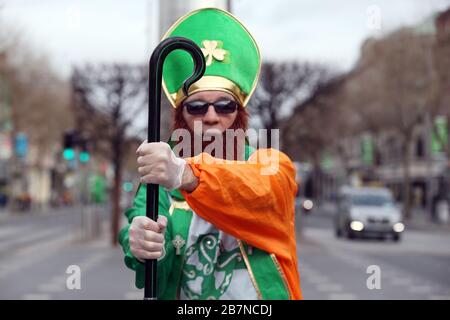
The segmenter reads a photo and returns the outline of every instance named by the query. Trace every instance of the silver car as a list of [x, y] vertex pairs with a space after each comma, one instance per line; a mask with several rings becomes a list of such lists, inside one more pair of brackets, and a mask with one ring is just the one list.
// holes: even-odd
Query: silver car
[[345, 236], [351, 238], [366, 236], [375, 236], [382, 239], [389, 235], [395, 241], [400, 241], [402, 232], [406, 229], [402, 221], [401, 213], [395, 204], [391, 192], [386, 188], [353, 188], [345, 187], [340, 192], [338, 196], [338, 210], [335, 219], [335, 231], [337, 237]]

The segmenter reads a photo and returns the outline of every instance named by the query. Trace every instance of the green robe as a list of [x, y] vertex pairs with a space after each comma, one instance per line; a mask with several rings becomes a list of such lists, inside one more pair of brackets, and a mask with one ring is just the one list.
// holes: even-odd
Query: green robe
[[[273, 256], [257, 248], [250, 247], [245, 243], [224, 233], [199, 217], [190, 209], [181, 193], [177, 189], [169, 193], [160, 186], [159, 191], [159, 214], [167, 217], [168, 221], [165, 234], [164, 255], [157, 261], [157, 287], [158, 299], [289, 299], [289, 292], [285, 281]], [[131, 254], [129, 242], [129, 225], [136, 216], [145, 215], [146, 205], [146, 185], [140, 185], [135, 198], [133, 206], [125, 212], [129, 224], [122, 229], [119, 235], [119, 241], [123, 248], [126, 266], [136, 272], [135, 284], [139, 289], [144, 287], [144, 265]], [[254, 149], [246, 146], [246, 160]], [[233, 238], [237, 244], [233, 247]], [[199, 229], [208, 230], [203, 233]]]

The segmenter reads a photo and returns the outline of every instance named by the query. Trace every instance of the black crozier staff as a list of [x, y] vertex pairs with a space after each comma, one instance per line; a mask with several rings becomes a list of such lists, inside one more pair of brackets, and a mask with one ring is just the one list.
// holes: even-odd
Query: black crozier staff
[[[205, 69], [205, 63], [204, 56], [200, 48], [192, 41], [186, 38], [180, 37], [171, 37], [162, 41], [155, 49], [150, 59], [149, 66], [149, 95], [148, 106], [149, 110], [148, 117], [148, 142], [160, 142], [160, 111], [162, 75], [164, 61], [168, 54], [173, 51], [179, 49], [187, 51], [192, 56], [194, 63], [194, 72], [183, 84], [183, 91], [187, 97], [189, 87], [203, 76]], [[156, 281], [157, 277], [157, 259], [147, 259], [145, 262], [145, 277], [144, 300], [155, 300], [157, 296], [157, 285]], [[150, 183], [147, 187], [146, 216], [154, 221], [158, 220], [158, 185]]]

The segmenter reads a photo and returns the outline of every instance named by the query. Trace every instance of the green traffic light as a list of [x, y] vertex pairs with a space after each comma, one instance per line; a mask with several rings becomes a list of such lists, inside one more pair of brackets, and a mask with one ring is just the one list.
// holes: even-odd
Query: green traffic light
[[123, 183], [123, 189], [125, 192], [129, 192], [133, 191], [133, 184], [130, 182], [127, 182]]
[[88, 162], [90, 158], [90, 154], [87, 152], [84, 151], [80, 152], [79, 158], [80, 162], [85, 163], [87, 163]]
[[64, 159], [70, 161], [68, 160], [73, 160], [75, 156], [75, 154], [74, 149], [70, 148], [66, 148], [65, 150], [64, 148], [63, 155]]

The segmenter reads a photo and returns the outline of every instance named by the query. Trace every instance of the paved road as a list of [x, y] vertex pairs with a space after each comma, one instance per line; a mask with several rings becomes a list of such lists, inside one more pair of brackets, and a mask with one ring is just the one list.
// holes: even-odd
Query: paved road
[[[133, 287], [133, 274], [127, 270], [123, 263], [123, 256], [119, 248], [110, 248], [109, 227], [106, 210], [99, 208], [99, 215], [103, 221], [99, 237], [87, 239], [86, 235], [81, 228], [83, 221], [81, 208], [72, 208], [45, 214], [22, 215], [14, 217], [0, 218], [0, 299], [134, 299], [142, 297], [142, 293]], [[67, 273], [70, 266], [79, 266], [81, 274], [80, 289], [68, 290], [67, 281], [72, 273]]]
[[[299, 241], [298, 251], [301, 276], [301, 284], [305, 299], [441, 299], [450, 300], [450, 232], [408, 230], [400, 243], [367, 239], [352, 240], [335, 238], [332, 226], [332, 215], [321, 212], [304, 217], [303, 237]], [[380, 273], [380, 289], [369, 289], [366, 282], [373, 272], [374, 265]], [[368, 284], [374, 283], [372, 277]]]
[[[302, 288], [305, 299], [450, 299], [450, 233], [441, 232], [407, 231], [400, 244], [389, 241], [335, 239], [332, 229], [331, 215], [325, 212], [316, 212], [317, 214], [303, 218], [303, 236], [298, 238], [298, 249]], [[0, 218], [0, 299], [142, 299], [143, 292], [133, 287], [133, 272], [127, 270], [123, 263], [123, 256], [120, 248], [110, 248], [109, 243], [107, 216], [103, 212], [102, 219], [104, 223], [99, 239], [87, 241], [80, 232], [81, 214], [80, 209], [70, 209], [59, 212], [11, 218]], [[70, 275], [66, 271], [70, 265], [79, 266], [81, 273], [81, 289], [68, 290], [66, 283]], [[380, 281], [381, 289], [367, 289], [368, 266], [378, 266], [381, 274]]]

